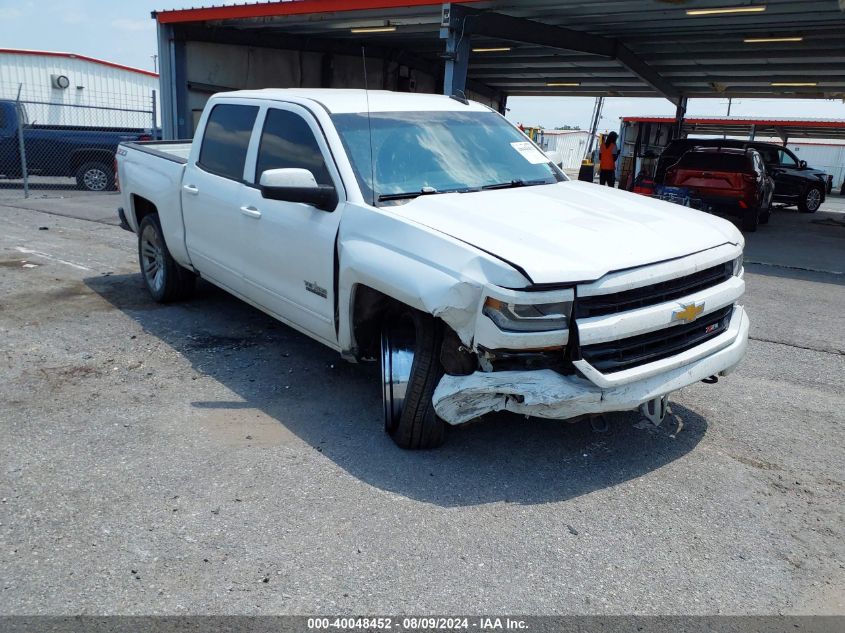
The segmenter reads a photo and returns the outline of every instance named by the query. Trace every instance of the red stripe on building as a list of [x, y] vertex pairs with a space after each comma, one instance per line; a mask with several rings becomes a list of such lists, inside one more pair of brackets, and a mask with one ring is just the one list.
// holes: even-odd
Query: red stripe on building
[[0, 48], [0, 53], [40, 56], [57, 57], [72, 59], [77, 59], [102, 65], [109, 67], [132, 72], [158, 78], [159, 76], [157, 73], [108, 61], [77, 54], [59, 52], [22, 49], [12, 49]]
[[[159, 23], [174, 23], [281, 16], [336, 12], [344, 12], [381, 9], [403, 8], [419, 6], [441, 6], [442, 2], [430, 0], [290, 0], [286, 2], [271, 2], [256, 4], [238, 5], [170, 10], [156, 12], [152, 13]], [[451, 0], [455, 4], [473, 3], [480, 0]]]

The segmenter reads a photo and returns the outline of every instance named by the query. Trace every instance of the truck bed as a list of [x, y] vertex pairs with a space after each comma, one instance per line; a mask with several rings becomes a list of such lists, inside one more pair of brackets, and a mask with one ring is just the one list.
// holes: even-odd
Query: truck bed
[[186, 163], [191, 150], [191, 139], [186, 140], [159, 141], [127, 142], [122, 145], [128, 146], [140, 151], [158, 156], [165, 159], [181, 163]]
[[153, 208], [157, 214], [169, 249], [174, 258], [182, 265], [190, 264], [185, 247], [181, 200], [183, 175], [191, 148], [190, 140], [127, 142], [120, 145], [117, 152], [117, 164], [123, 199], [123, 206], [127, 222], [133, 231], [137, 232], [139, 228], [139, 209], [143, 213]]

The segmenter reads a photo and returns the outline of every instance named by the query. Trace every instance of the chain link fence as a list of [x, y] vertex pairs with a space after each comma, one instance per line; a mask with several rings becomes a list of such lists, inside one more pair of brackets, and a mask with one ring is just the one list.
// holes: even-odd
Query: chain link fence
[[115, 190], [114, 156], [119, 142], [159, 138], [159, 131], [156, 122], [156, 96], [153, 90], [148, 98], [138, 98], [115, 92], [87, 92], [62, 102], [44, 100], [42, 93], [30, 90], [23, 84], [12, 85], [0, 83], [0, 188], [21, 190], [26, 198], [35, 189], [77, 189], [95, 192], [106, 192]]

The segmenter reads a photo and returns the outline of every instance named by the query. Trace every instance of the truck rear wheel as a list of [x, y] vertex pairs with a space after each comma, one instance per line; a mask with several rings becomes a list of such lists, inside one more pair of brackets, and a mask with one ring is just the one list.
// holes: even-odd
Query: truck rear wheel
[[104, 191], [113, 190], [115, 185], [113, 168], [105, 163], [97, 161], [90, 161], [81, 165], [76, 173], [77, 188], [92, 191]]
[[381, 371], [383, 394], [385, 429], [397, 445], [406, 449], [431, 449], [442, 444], [445, 434], [445, 422], [436, 415], [432, 402], [433, 393], [443, 373], [439, 360], [439, 354], [442, 334], [433, 316], [408, 308], [392, 313], [383, 323], [381, 338]]
[[760, 207], [754, 206], [745, 209], [742, 219], [742, 229], [747, 232], [756, 232], [761, 212]]
[[139, 227], [138, 249], [141, 272], [146, 286], [155, 301], [161, 303], [166, 303], [186, 298], [192, 294], [196, 284], [196, 275], [178, 264], [172, 257], [167, 248], [157, 213], [150, 213], [143, 218]]

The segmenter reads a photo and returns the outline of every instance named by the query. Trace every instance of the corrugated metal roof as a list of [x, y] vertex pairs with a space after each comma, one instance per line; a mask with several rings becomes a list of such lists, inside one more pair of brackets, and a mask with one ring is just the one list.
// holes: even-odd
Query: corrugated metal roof
[[[787, 119], [771, 119], [740, 116], [735, 117], [714, 116], [710, 117], [690, 117], [684, 119], [684, 131], [688, 134], [717, 135], [739, 135], [748, 136], [753, 129], [756, 139], [761, 140], [763, 136], [795, 139], [803, 138], [834, 139], [845, 139], [845, 120], [825, 118]], [[674, 118], [665, 116], [633, 116], [629, 117], [621, 117], [622, 122], [630, 124], [647, 123], [674, 124]]]
[[[832, 0], [696, 0], [695, 9], [721, 7], [731, 4], [761, 8], [758, 13], [690, 16], [686, 12], [694, 3], [653, 0], [459, 0], [452, 3], [452, 15], [475, 10], [484, 11], [462, 22], [473, 47], [499, 50], [470, 54], [468, 78], [501, 94], [516, 95], [614, 96], [623, 97], [660, 96], [657, 84], [671, 88], [672, 93], [688, 97], [788, 97], [845, 98], [845, 15]], [[159, 22], [200, 32], [205, 41], [226, 37], [264, 36], [264, 46], [285, 38], [327, 50], [338, 45], [361, 46], [411, 55], [442, 67], [445, 47], [440, 37], [442, 3], [431, 0], [289, 0], [156, 12]], [[389, 23], [396, 31], [365, 34], [352, 32], [352, 28], [382, 26]], [[574, 44], [580, 34], [605, 54], [590, 53]], [[649, 72], [633, 72], [632, 59]], [[775, 41], [788, 36], [799, 41]], [[496, 26], [489, 17], [501, 18]]]

